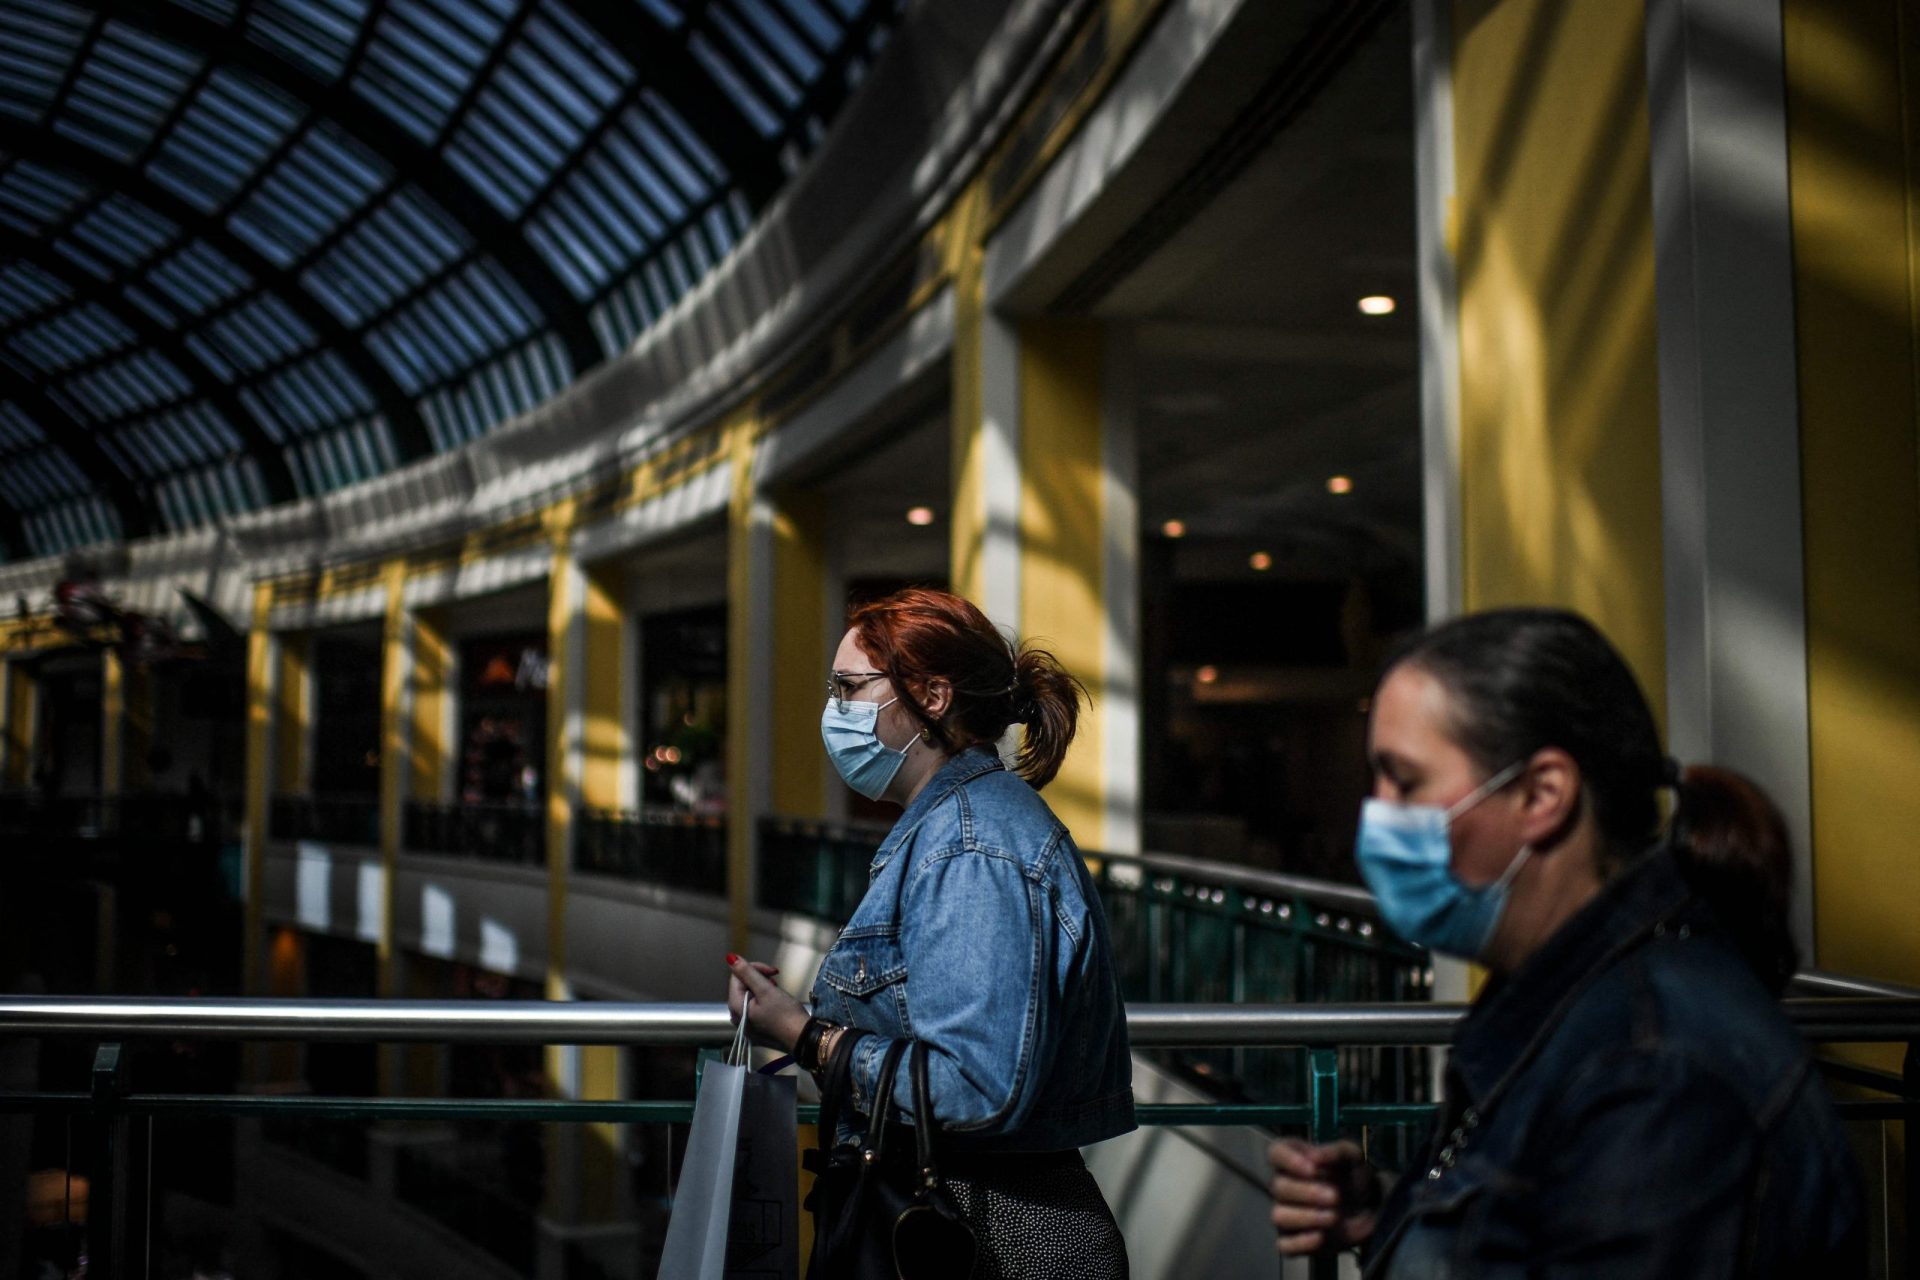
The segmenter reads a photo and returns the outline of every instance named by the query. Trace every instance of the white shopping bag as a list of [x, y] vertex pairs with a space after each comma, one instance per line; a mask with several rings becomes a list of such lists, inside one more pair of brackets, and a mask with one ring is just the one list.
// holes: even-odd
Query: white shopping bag
[[709, 1062], [703, 1072], [681, 1175], [677, 1186], [659, 1271], [660, 1280], [798, 1280], [798, 1199], [795, 1088], [793, 1079], [754, 1073], [748, 1065], [744, 1013], [735, 1043], [725, 1062]]

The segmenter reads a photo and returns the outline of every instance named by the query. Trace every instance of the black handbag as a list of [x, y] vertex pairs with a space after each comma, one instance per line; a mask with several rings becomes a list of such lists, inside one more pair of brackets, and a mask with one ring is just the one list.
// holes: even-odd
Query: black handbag
[[909, 1042], [897, 1039], [884, 1055], [865, 1133], [857, 1143], [836, 1143], [837, 1122], [850, 1087], [851, 1040], [836, 1054], [822, 1093], [819, 1148], [805, 1153], [805, 1164], [817, 1177], [805, 1206], [815, 1215], [815, 1237], [809, 1274], [839, 1280], [965, 1280], [973, 1273], [978, 1248], [973, 1232], [952, 1202], [938, 1172], [933, 1148], [938, 1129], [931, 1116], [926, 1045], [912, 1041], [909, 1069], [914, 1096], [914, 1157], [911, 1165], [887, 1147], [889, 1133], [904, 1127], [889, 1120], [894, 1079]]

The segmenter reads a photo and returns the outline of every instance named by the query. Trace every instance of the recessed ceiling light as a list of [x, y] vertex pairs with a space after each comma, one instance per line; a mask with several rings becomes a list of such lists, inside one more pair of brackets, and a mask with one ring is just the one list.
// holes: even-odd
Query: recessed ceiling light
[[1351, 477], [1342, 474], [1330, 477], [1326, 483], [1327, 491], [1332, 494], [1343, 495], [1350, 493], [1354, 487]]
[[1185, 523], [1178, 519], [1172, 519], [1163, 523], [1160, 530], [1165, 537], [1175, 539], [1184, 537], [1187, 531]]
[[1390, 296], [1380, 295], [1370, 295], [1359, 299], [1358, 308], [1364, 314], [1370, 316], [1383, 316], [1393, 313], [1397, 306], [1396, 300]]
[[1204, 685], [1211, 685], [1217, 682], [1219, 675], [1217, 667], [1210, 665], [1204, 665], [1197, 669], [1195, 676], [1197, 682]]
[[910, 525], [919, 526], [929, 526], [935, 521], [935, 514], [932, 508], [927, 506], [916, 506], [906, 511], [906, 520]]
[[1263, 572], [1268, 570], [1272, 567], [1273, 561], [1271, 554], [1265, 551], [1257, 551], [1249, 557], [1249, 564], [1253, 570]]

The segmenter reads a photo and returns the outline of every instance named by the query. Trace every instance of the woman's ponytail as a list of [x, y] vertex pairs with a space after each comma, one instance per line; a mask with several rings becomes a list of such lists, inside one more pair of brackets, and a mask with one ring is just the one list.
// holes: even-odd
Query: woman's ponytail
[[1087, 696], [1084, 686], [1061, 665], [1051, 651], [1023, 645], [1016, 654], [1012, 719], [1026, 728], [1013, 763], [1014, 771], [1038, 791], [1055, 777], [1077, 730], [1080, 701]]
[[1793, 871], [1791, 849], [1784, 818], [1763, 789], [1735, 771], [1698, 764], [1685, 769], [1673, 768], [1677, 801], [1672, 823], [1672, 843], [1678, 863], [1695, 889], [1713, 905], [1724, 926], [1762, 980], [1775, 992], [1782, 990], [1799, 964], [1789, 922]]

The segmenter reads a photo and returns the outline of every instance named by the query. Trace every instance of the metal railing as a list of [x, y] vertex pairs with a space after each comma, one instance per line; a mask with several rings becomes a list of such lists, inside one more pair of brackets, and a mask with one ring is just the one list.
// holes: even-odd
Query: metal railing
[[272, 796], [269, 803], [268, 838], [278, 841], [308, 840], [336, 844], [377, 848], [380, 844], [380, 801], [377, 795], [317, 795], [286, 793]]
[[[88, 1092], [0, 1094], [0, 1111], [88, 1117], [100, 1127], [91, 1188], [94, 1276], [140, 1276], [148, 1222], [154, 1120], [165, 1118], [227, 1116], [293, 1121], [327, 1119], [390, 1121], [478, 1119], [685, 1125], [691, 1119], [691, 1100], [588, 1101], [144, 1093], [128, 1089], [126, 1042], [217, 1040], [474, 1044], [603, 1044], [689, 1048], [721, 1046], [733, 1034], [723, 1005], [691, 1004], [18, 997], [0, 997], [0, 1037], [81, 1038], [100, 1043]], [[1311, 1007], [1136, 1005], [1127, 1010], [1130, 1035], [1142, 1047], [1250, 1046], [1304, 1052], [1310, 1089], [1299, 1103], [1184, 1103], [1140, 1105], [1139, 1120], [1146, 1125], [1255, 1126], [1300, 1130], [1316, 1141], [1425, 1124], [1432, 1104], [1401, 1099], [1356, 1102], [1345, 1091], [1339, 1051], [1364, 1046], [1434, 1046], [1449, 1040], [1465, 1006], [1348, 1004]], [[1920, 1120], [1920, 998], [1875, 996], [1784, 1000], [1786, 1014], [1810, 1041], [1831, 1043], [1892, 1042], [1907, 1045], [1905, 1077], [1859, 1071], [1841, 1078], [1888, 1095], [1878, 1100], [1841, 1099], [1843, 1117], [1867, 1121]], [[403, 1179], [404, 1198], [461, 1215], [473, 1212], [477, 1192], [448, 1170], [412, 1163]], [[517, 1264], [525, 1256], [514, 1216], [497, 1205], [488, 1240], [467, 1234]], [[1906, 1156], [1906, 1223], [1920, 1212], [1920, 1154], [1909, 1144]], [[1331, 1259], [1316, 1259], [1314, 1274], [1332, 1275]], [[1847, 981], [1818, 974], [1815, 983]]]
[[656, 884], [665, 887], [722, 896], [726, 893], [727, 826], [723, 816], [694, 814], [669, 809], [649, 808], [637, 811], [584, 809], [577, 816], [574, 833], [574, 868], [579, 871]]
[[892, 826], [886, 823], [837, 823], [777, 816], [763, 819], [758, 829], [756, 905], [772, 910], [793, 912], [840, 925], [850, 918], [869, 885], [868, 864]]
[[403, 809], [402, 848], [409, 852], [449, 855], [540, 867], [546, 862], [546, 814], [543, 806], [524, 802], [476, 803], [444, 803], [408, 800]]

